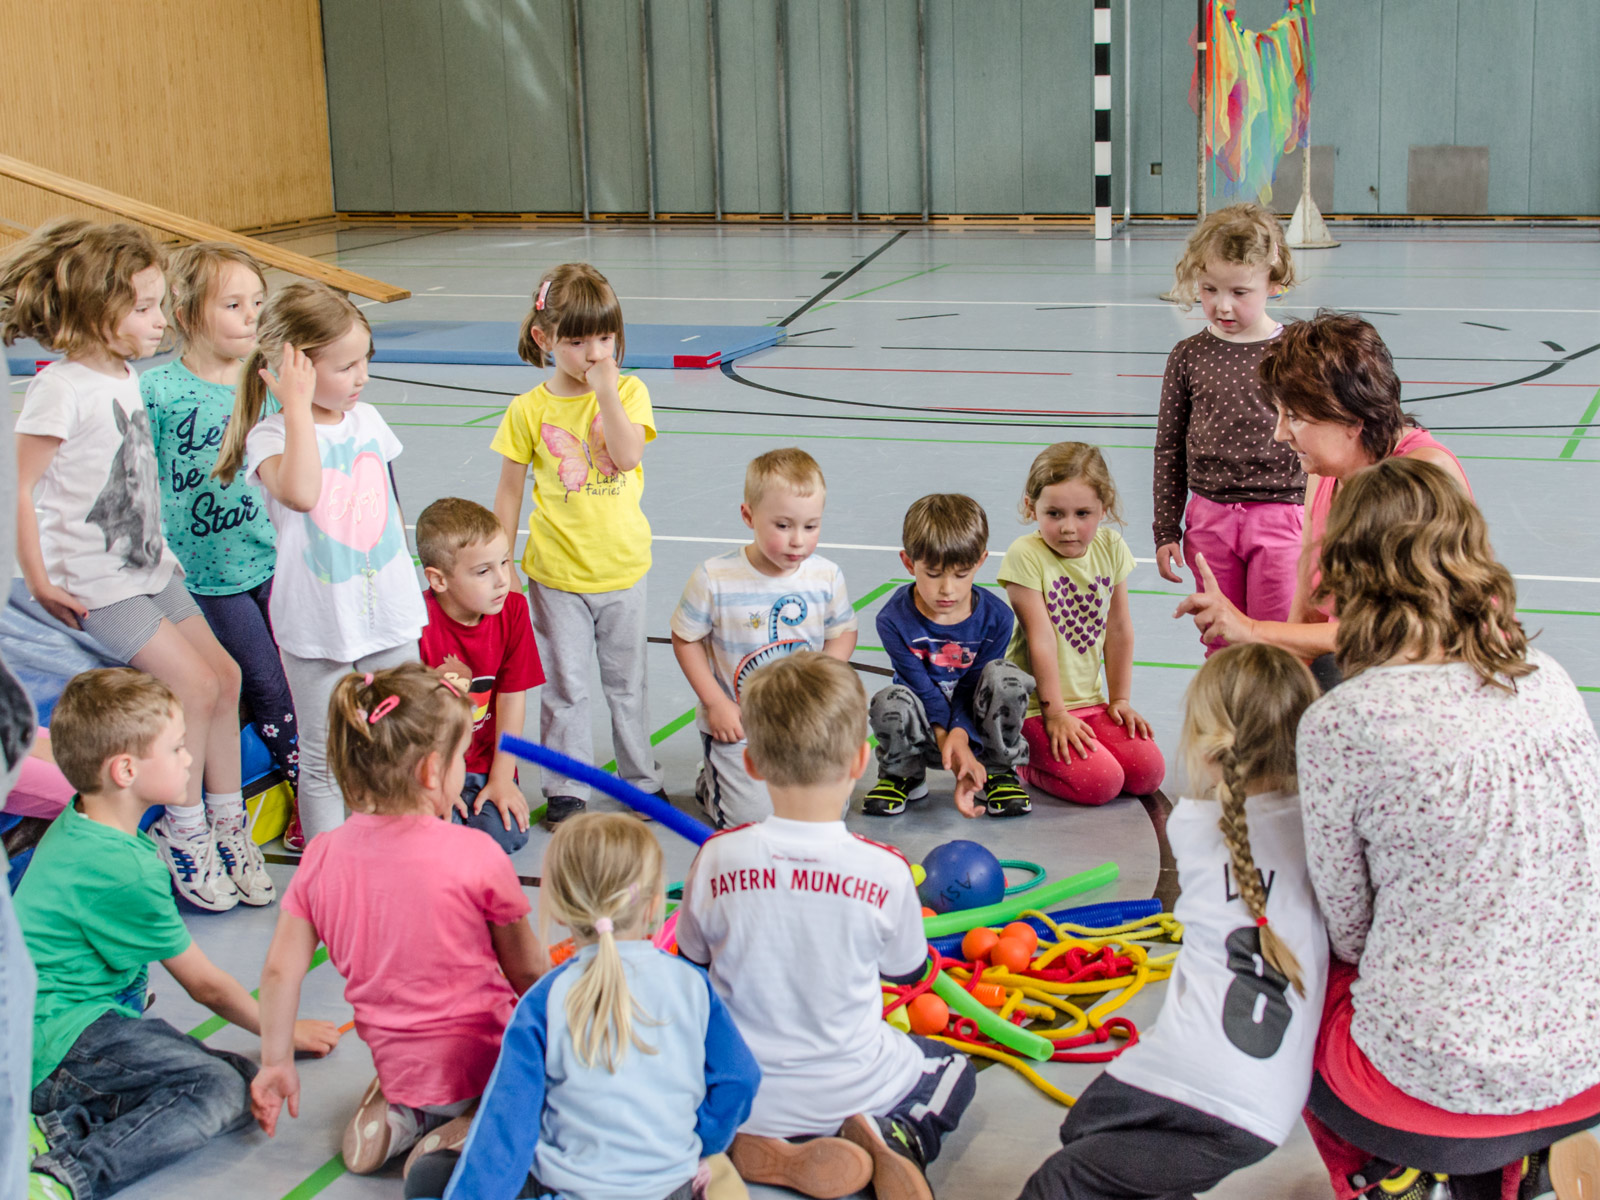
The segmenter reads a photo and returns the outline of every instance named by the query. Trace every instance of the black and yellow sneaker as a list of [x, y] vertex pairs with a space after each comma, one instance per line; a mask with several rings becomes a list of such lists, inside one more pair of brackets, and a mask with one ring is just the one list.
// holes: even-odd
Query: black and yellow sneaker
[[1549, 1150], [1541, 1150], [1522, 1158], [1520, 1166], [1521, 1174], [1517, 1195], [1518, 1200], [1553, 1200], [1556, 1194], [1549, 1173]]
[[1371, 1200], [1454, 1200], [1448, 1176], [1409, 1168], [1400, 1168], [1363, 1194]]
[[927, 796], [928, 790], [925, 779], [911, 779], [884, 773], [866, 794], [863, 803], [863, 814], [878, 816], [898, 816], [905, 810], [907, 802], [921, 799]]
[[1003, 768], [990, 768], [983, 790], [983, 795], [986, 814], [991, 817], [1011, 817], [1025, 815], [1031, 812], [1031, 797], [1012, 770]]
[[864, 1114], [857, 1114], [847, 1119], [840, 1131], [841, 1137], [866, 1150], [872, 1160], [872, 1187], [876, 1200], [933, 1200], [933, 1193], [926, 1179], [922, 1153], [916, 1139], [893, 1118], [880, 1119]]

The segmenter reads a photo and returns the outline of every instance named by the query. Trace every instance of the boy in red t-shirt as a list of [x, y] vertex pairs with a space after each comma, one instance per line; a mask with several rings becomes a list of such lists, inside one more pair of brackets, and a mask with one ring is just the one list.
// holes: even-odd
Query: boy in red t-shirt
[[516, 760], [497, 748], [500, 733], [523, 734], [527, 690], [545, 683], [525, 596], [515, 589], [508, 540], [492, 511], [460, 498], [443, 498], [425, 508], [416, 527], [417, 551], [429, 586], [425, 598], [429, 621], [420, 638], [421, 661], [440, 670], [473, 704], [474, 729], [466, 755], [466, 780], [452, 820], [484, 830], [510, 854], [522, 848], [528, 840], [529, 807], [516, 778]]

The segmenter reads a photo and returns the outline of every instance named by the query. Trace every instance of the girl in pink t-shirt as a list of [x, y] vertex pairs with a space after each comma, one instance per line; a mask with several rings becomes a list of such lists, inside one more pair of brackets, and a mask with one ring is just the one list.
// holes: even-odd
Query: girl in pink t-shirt
[[434, 669], [410, 663], [374, 673], [346, 675], [334, 688], [329, 717], [328, 760], [353, 812], [343, 825], [313, 838], [288, 888], [262, 976], [262, 1070], [252, 1085], [252, 1107], [259, 1124], [271, 1136], [283, 1102], [298, 1116], [299, 1083], [289, 1038], [303, 978], [320, 941], [344, 980], [357, 1033], [370, 1048], [377, 1073], [343, 1136], [343, 1158], [352, 1173], [371, 1173], [409, 1147], [416, 1153], [457, 1148], [466, 1135], [471, 1110], [487, 1084], [517, 997], [538, 979], [544, 956], [526, 918], [530, 908], [511, 862], [491, 838], [477, 829], [448, 823], [453, 800], [460, 795], [473, 719], [470, 703]]

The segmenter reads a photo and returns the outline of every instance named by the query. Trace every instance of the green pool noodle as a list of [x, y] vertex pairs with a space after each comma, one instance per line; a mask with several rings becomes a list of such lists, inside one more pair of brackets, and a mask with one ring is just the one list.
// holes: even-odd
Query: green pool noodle
[[969, 1018], [975, 1023], [980, 1033], [997, 1043], [1036, 1061], [1049, 1061], [1056, 1047], [1049, 1040], [1004, 1020], [981, 1003], [941, 970], [934, 978], [932, 990], [958, 1016]]
[[932, 938], [969, 930], [981, 926], [1001, 925], [1013, 919], [1025, 910], [1049, 911], [1058, 906], [1060, 901], [1117, 881], [1120, 875], [1118, 864], [1107, 862], [1088, 870], [1050, 884], [1045, 884], [992, 905], [967, 910], [955, 911], [924, 919], [925, 937]]

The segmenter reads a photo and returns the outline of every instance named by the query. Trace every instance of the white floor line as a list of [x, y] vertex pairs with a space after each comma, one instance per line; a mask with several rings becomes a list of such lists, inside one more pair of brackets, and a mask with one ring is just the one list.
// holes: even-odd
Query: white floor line
[[[652, 534], [653, 541], [734, 545], [747, 544], [748, 538], [743, 537], [735, 538]], [[898, 554], [902, 548], [898, 546], [888, 545], [832, 543], [818, 542], [818, 549], [865, 551], [872, 551]], [[1586, 584], [1600, 584], [1600, 578], [1528, 574], [1513, 574], [1514, 579], [1526, 581], [1555, 582], [1568, 582]], [[1135, 557], [1134, 562], [1141, 564], [1155, 564], [1156, 559]], [[989, 550], [992, 555], [1003, 557], [1006, 551], [1004, 547]], [[519, 533], [519, 541], [526, 537], [526, 530]], [[414, 531], [415, 525], [406, 525], [407, 531]]]
[[[1013, 300], [962, 300], [939, 296], [930, 298], [887, 298], [835, 300], [829, 303], [900, 305], [952, 304], [976, 306], [1005, 306], [1028, 307], [1066, 305], [1108, 308], [1135, 308], [1174, 309], [1175, 305], [1162, 301], [1128, 302], [1099, 301], [1091, 298]], [[1509, 313], [1597, 314], [1600, 308], [1535, 308], [1431, 306], [1396, 306], [1380, 302], [1373, 305], [1343, 304], [1332, 306], [1347, 311]], [[619, 296], [620, 301], [653, 301], [767, 304], [791, 304], [796, 298], [677, 296]], [[527, 299], [527, 293], [502, 294], [437, 292], [423, 294], [414, 298]], [[1326, 305], [1288, 305], [1274, 304], [1273, 307], [1293, 311], [1314, 311]]]

